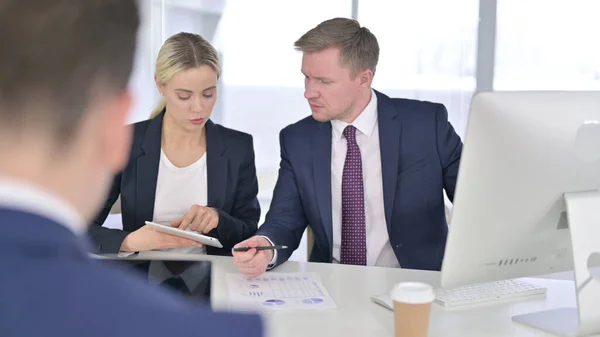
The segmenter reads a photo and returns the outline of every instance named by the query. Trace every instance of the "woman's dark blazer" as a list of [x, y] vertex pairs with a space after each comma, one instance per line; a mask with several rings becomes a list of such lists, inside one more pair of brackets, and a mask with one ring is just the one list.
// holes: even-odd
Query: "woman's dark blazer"
[[[222, 249], [206, 246], [207, 254], [216, 255], [230, 255], [233, 246], [255, 234], [260, 216], [260, 207], [257, 199], [258, 189], [252, 136], [248, 134], [223, 127], [209, 120], [206, 124], [207, 186], [207, 206], [215, 208], [219, 214], [219, 225], [206, 235], [218, 238], [223, 245]], [[127, 235], [143, 226], [145, 221], [151, 221], [153, 216], [157, 180], [160, 159], [163, 113], [154, 118], [134, 124], [134, 134], [129, 162], [124, 170], [115, 177], [106, 203], [90, 227], [89, 234], [98, 253], [105, 254], [117, 253], [123, 241]], [[111, 229], [102, 226], [115, 202], [120, 195], [123, 230]]]

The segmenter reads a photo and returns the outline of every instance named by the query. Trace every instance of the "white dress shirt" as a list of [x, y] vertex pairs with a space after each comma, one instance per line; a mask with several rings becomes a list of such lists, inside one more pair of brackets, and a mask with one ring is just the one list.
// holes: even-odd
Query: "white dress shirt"
[[[207, 163], [206, 154], [189, 166], [181, 168], [177, 167], [170, 162], [165, 153], [161, 150], [155, 197], [154, 211], [152, 222], [169, 224], [171, 221], [178, 220], [187, 214], [192, 206], [196, 204], [204, 207], [207, 203]], [[168, 250], [183, 253], [205, 254], [205, 246], [202, 247], [189, 247], [173, 249]]]
[[334, 263], [339, 263], [341, 254], [342, 220], [342, 181], [343, 171], [347, 150], [347, 142], [343, 134], [344, 129], [349, 125], [353, 125], [357, 129], [356, 140], [361, 152], [364, 192], [366, 229], [367, 265], [371, 266], [394, 267], [400, 267], [390, 243], [386, 223], [384, 206], [382, 172], [377, 109], [377, 96], [371, 89], [371, 98], [368, 104], [358, 117], [350, 124], [337, 120], [331, 121], [332, 129], [331, 183], [332, 197], [332, 218], [333, 240], [332, 258]]
[[0, 206], [7, 208], [14, 209], [48, 218], [66, 227], [77, 234], [81, 234], [85, 232], [87, 225], [80, 214], [74, 208], [71, 204], [56, 195], [44, 190], [40, 187], [24, 181], [6, 177], [0, 177]]

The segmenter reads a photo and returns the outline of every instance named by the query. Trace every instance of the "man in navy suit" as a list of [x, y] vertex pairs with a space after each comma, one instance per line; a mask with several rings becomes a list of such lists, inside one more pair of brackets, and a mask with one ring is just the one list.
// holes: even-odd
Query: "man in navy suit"
[[446, 220], [443, 191], [453, 200], [462, 146], [461, 140], [448, 121], [446, 108], [441, 104], [389, 97], [370, 88], [380, 52], [377, 39], [368, 29], [351, 19], [337, 18], [322, 23], [305, 34], [294, 45], [303, 52], [302, 71], [305, 76], [305, 95], [313, 115], [287, 127], [280, 132], [281, 160], [279, 175], [270, 209], [256, 236], [243, 242], [237, 246], [287, 245], [290, 249], [236, 252], [233, 259], [241, 272], [252, 277], [286, 261], [298, 246], [305, 228], [310, 224], [315, 240], [309, 261], [428, 270], [440, 270], [448, 231]]
[[0, 0], [0, 167], [0, 336], [188, 336], [197, 335], [220, 336], [262, 336], [262, 324], [259, 316], [211, 312], [210, 308], [196, 305], [119, 269], [109, 267], [89, 258], [85, 239], [86, 225], [96, 213], [106, 194], [113, 175], [125, 165], [131, 140], [130, 127], [125, 126], [132, 101], [127, 85], [132, 69], [139, 18], [135, 0]]

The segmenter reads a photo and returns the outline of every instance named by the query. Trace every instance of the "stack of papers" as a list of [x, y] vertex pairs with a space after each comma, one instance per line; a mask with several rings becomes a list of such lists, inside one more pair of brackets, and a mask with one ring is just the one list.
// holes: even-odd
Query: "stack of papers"
[[324, 286], [318, 274], [314, 273], [277, 273], [269, 272], [257, 278], [249, 279], [240, 274], [230, 273], [226, 274], [229, 293], [229, 303], [231, 309], [247, 309], [265, 311], [302, 310], [330, 310], [338, 308]]

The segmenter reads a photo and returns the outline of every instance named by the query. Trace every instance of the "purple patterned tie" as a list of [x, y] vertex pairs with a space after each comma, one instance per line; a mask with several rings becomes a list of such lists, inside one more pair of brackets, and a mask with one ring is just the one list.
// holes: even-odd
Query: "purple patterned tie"
[[347, 142], [347, 153], [344, 165], [342, 181], [342, 225], [341, 264], [366, 265], [366, 238], [365, 217], [364, 194], [361, 155], [360, 150], [356, 141], [356, 128], [350, 125], [345, 128], [343, 133]]

